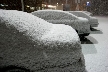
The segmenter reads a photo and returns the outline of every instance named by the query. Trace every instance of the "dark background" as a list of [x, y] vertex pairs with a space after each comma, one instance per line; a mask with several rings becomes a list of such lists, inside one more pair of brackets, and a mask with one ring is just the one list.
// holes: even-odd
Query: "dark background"
[[[94, 14], [95, 15], [108, 15], [108, 0], [81, 0], [80, 1], [79, 5], [80, 9], [78, 10], [85, 10], [90, 12]], [[31, 12], [35, 11], [39, 9], [42, 9], [42, 4], [45, 3], [46, 5], [49, 4], [53, 5], [57, 3], [61, 4], [59, 3], [61, 3], [65, 4], [66, 2], [66, 0], [23, 0], [24, 4], [24, 11], [27, 12]], [[22, 7], [21, 0], [0, 0], [0, 9], [13, 10], [17, 10], [21, 11], [22, 9]], [[75, 0], [67, 0], [67, 5], [68, 3], [70, 5], [70, 9], [68, 10], [73, 10], [74, 11], [76, 7], [76, 5]], [[34, 11], [33, 9], [32, 11], [30, 8], [31, 7], [35, 7]], [[87, 6], [87, 2], [89, 1], [90, 3], [91, 4]], [[31, 6], [29, 7], [26, 6], [28, 5], [29, 6]]]

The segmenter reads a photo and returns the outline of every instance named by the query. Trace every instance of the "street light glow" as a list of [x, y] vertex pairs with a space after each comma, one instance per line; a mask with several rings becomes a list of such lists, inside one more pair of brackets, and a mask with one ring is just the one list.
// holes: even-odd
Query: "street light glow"
[[45, 7], [47, 6], [45, 5], [44, 5]]
[[29, 6], [27, 5], [27, 7], [31, 7]]
[[4, 6], [2, 3], [1, 6]]
[[49, 5], [48, 6], [48, 7], [53, 8], [55, 8], [57, 6]]
[[87, 3], [89, 3], [88, 1]]

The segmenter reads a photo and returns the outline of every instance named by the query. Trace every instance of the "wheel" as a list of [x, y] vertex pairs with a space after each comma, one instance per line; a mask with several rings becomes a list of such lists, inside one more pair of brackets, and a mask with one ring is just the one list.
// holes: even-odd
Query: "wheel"
[[90, 25], [90, 30], [93, 31], [93, 29]]
[[80, 35], [79, 34], [80, 41], [84, 40], [86, 38], [84, 36]]
[[79, 37], [81, 41], [84, 40], [85, 40], [85, 36], [87, 36], [91, 33], [86, 33], [88, 34], [79, 34]]
[[78, 31], [76, 29], [75, 31], [78, 33]]
[[89, 35], [91, 33], [87, 33], [83, 34], [79, 34], [79, 37], [84, 37]]
[[87, 34], [83, 34], [83, 36], [87, 36], [91, 33], [85, 33]]

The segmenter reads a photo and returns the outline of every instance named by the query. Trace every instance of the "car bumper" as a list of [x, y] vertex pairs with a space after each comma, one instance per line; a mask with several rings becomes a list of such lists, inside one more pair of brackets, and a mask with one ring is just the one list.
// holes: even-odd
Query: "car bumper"
[[89, 25], [85, 24], [87, 25], [81, 26], [80, 27], [78, 31], [78, 33], [79, 35], [90, 34], [90, 25]]
[[98, 27], [99, 23], [93, 23], [89, 26], [92, 27]]
[[98, 27], [99, 23], [98, 24], [98, 19], [97, 19], [94, 17], [92, 17], [89, 21], [90, 23], [90, 27]]

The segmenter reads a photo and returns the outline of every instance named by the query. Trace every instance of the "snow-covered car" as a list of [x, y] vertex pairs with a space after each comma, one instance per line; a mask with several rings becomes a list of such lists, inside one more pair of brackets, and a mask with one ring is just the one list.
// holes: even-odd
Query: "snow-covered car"
[[80, 36], [88, 36], [90, 33], [90, 25], [87, 19], [85, 18], [78, 17], [68, 12], [63, 11], [59, 10], [37, 10], [39, 11], [32, 12], [32, 14], [45, 20], [51, 23], [58, 24], [64, 24], [69, 25], [75, 29], [79, 35]]
[[71, 72], [85, 72], [85, 63], [84, 58], [82, 52], [81, 44], [79, 38], [79, 37], [75, 30], [70, 26], [62, 24], [53, 24], [48, 22], [29, 13], [24, 12], [20, 11], [12, 10], [0, 10], [0, 72]]
[[68, 11], [68, 12], [73, 14], [79, 17], [87, 18], [88, 19], [90, 24], [90, 28], [92, 29], [92, 27], [98, 27], [99, 23], [98, 24], [98, 19], [89, 15], [88, 15], [83, 11]]

